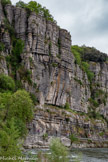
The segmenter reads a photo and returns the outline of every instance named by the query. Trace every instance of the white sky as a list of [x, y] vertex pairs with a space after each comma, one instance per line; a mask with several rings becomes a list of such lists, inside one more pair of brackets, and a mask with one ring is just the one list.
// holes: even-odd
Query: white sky
[[[72, 39], [72, 44], [84, 45], [85, 44], [87, 46], [95, 47], [101, 51], [107, 53], [108, 53], [108, 20], [107, 22], [108, 16], [108, 0], [37, 0], [37, 2], [49, 9], [51, 14], [52, 14], [60, 27], [66, 29], [71, 33]], [[19, 1], [16, 0], [12, 0], [13, 5], [14, 4]], [[26, 3], [30, 1], [31, 0], [22, 0]]]

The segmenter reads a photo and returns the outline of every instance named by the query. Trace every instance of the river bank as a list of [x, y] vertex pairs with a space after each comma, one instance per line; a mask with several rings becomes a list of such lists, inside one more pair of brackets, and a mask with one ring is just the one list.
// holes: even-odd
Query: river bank
[[[100, 141], [96, 140], [92, 141], [91, 139], [79, 139], [79, 141], [74, 143], [71, 145], [71, 142], [69, 138], [63, 137], [58, 137], [65, 146], [69, 148], [108, 148], [108, 141]], [[49, 140], [45, 142], [46, 141], [40, 140], [35, 143], [34, 143], [27, 145], [24, 144], [24, 148], [27, 149], [37, 148], [38, 149], [48, 149], [49, 147], [50, 142], [52, 138], [55, 138], [53, 137], [49, 137]]]
[[[75, 162], [75, 160], [82, 162], [107, 162], [108, 160], [108, 148], [80, 148], [82, 149], [76, 148], [72, 148], [69, 153], [69, 157], [70, 161], [68, 162]], [[48, 153], [48, 154], [50, 153], [49, 149], [27, 149], [25, 154], [27, 155], [28, 154], [32, 154], [30, 155], [35, 156], [39, 153], [38, 152], [42, 151], [44, 153]]]

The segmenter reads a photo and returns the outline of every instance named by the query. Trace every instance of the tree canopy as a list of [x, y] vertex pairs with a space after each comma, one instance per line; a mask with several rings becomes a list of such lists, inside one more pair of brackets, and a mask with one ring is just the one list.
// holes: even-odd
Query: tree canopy
[[33, 102], [30, 95], [27, 91], [23, 90], [17, 90], [15, 93], [15, 84], [14, 80], [10, 77], [3, 74], [1, 74], [0, 77], [0, 156], [11, 157], [16, 156], [22, 156], [21, 150], [21, 146], [17, 143], [19, 143], [19, 139], [25, 136], [27, 132], [26, 124], [32, 120], [33, 116], [33, 106], [34, 108]]
[[[98, 62], [102, 62], [100, 63], [108, 61], [108, 55], [104, 53], [100, 52], [100, 51], [93, 47], [91, 47], [81, 46], [81, 47], [77, 45], [73, 45], [75, 46], [72, 46], [72, 50], [73, 54], [79, 53], [79, 57], [81, 57], [82, 61], [89, 61]], [[79, 62], [81, 61], [79, 60], [78, 60]]]

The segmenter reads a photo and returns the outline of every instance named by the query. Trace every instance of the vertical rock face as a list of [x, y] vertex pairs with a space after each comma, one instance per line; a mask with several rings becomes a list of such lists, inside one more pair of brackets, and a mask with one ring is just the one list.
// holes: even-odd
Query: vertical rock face
[[[98, 111], [106, 117], [108, 116], [108, 65], [107, 61], [106, 63], [97, 63], [91, 62], [90, 65], [91, 71], [93, 71], [95, 75], [94, 84], [97, 85], [94, 89], [96, 92], [96, 89], [101, 90], [101, 94], [100, 98], [98, 98], [99, 103], [100, 103], [99, 107], [97, 108], [97, 112]], [[103, 103], [102, 101], [103, 99]]]
[[[24, 51], [21, 55], [22, 61], [21, 59], [21, 64], [24, 69], [31, 71], [31, 77], [32, 83], [30, 84], [26, 81], [21, 78], [21, 68], [17, 72], [17, 79], [22, 81], [24, 87], [29, 91], [35, 94], [40, 100], [41, 104], [48, 103], [46, 104], [51, 104], [59, 106], [63, 106], [67, 103], [70, 103], [70, 108], [77, 111], [88, 112], [88, 106], [91, 104], [87, 101], [91, 97], [90, 84], [86, 74], [75, 62], [74, 56], [71, 52], [71, 38], [70, 34], [67, 30], [61, 29], [54, 23], [47, 21], [42, 17], [32, 12], [28, 15], [27, 10], [9, 5], [5, 6], [4, 12], [1, 3], [0, 4], [0, 42], [4, 43], [6, 47], [4, 54], [3, 52], [4, 57], [11, 54], [12, 46], [12, 38], [10, 33], [5, 28], [4, 18], [6, 18], [10, 26], [14, 28], [16, 38], [20, 38], [25, 42], [25, 46]], [[91, 62], [90, 65], [91, 70], [94, 72], [95, 76], [94, 83], [99, 83], [101, 89], [107, 93], [108, 91], [108, 63], [99, 64], [101, 63], [95, 63]], [[5, 58], [3, 64], [3, 60], [0, 60], [0, 72], [6, 73], [7, 75], [11, 73], [9, 69], [6, 64]], [[107, 115], [108, 107], [108, 98], [106, 98], [106, 104], [100, 104], [99, 110], [102, 114]], [[6, 11], [6, 15], [4, 16], [5, 11]]]

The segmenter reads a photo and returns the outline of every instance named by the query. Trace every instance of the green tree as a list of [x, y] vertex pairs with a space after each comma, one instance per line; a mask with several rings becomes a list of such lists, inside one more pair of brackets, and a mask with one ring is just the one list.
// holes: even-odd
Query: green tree
[[51, 15], [48, 9], [45, 8], [47, 7], [43, 7], [42, 9], [43, 13], [43, 16], [47, 19], [45, 20], [49, 20], [53, 22], [54, 20], [53, 16]]
[[33, 13], [33, 11], [37, 13], [38, 14], [41, 12], [42, 6], [35, 1], [30, 1], [27, 6], [28, 10], [29, 8], [31, 12], [32, 11]]
[[50, 149], [51, 153], [50, 158], [50, 162], [68, 162], [69, 161], [68, 156], [68, 152], [66, 147], [62, 144], [58, 138], [54, 138], [54, 140], [53, 138], [50, 144]]
[[1, 92], [8, 91], [14, 91], [15, 89], [15, 82], [14, 81], [11, 77], [4, 74], [0, 74], [0, 90]]
[[0, 93], [0, 118], [2, 122], [7, 118], [8, 111], [9, 105], [10, 104], [8, 104], [12, 94], [9, 92], [7, 93]]
[[9, 102], [9, 106], [8, 117], [10, 118], [14, 116], [18, 118], [24, 122], [25, 123], [31, 121], [31, 120], [33, 116], [33, 103], [30, 97], [29, 93], [24, 90], [19, 90], [13, 94]]
[[27, 4], [22, 1], [20, 1], [16, 3], [16, 7], [26, 8]]
[[12, 4], [10, 0], [1, 0], [2, 5], [4, 6], [8, 4]]
[[9, 122], [5, 125], [4, 126], [1, 130], [0, 128], [0, 156], [9, 157], [17, 156], [21, 156], [22, 155], [20, 150], [21, 148], [22, 147], [18, 144], [19, 134], [19, 133], [15, 126], [14, 119], [13, 117]]
[[71, 147], [74, 142], [78, 142], [78, 138], [73, 134], [72, 133], [69, 137], [71, 141]]
[[15, 117], [14, 116], [15, 121], [15, 125], [19, 132], [19, 136], [21, 137], [25, 137], [26, 136], [28, 131], [27, 130], [26, 124], [20, 119]]

